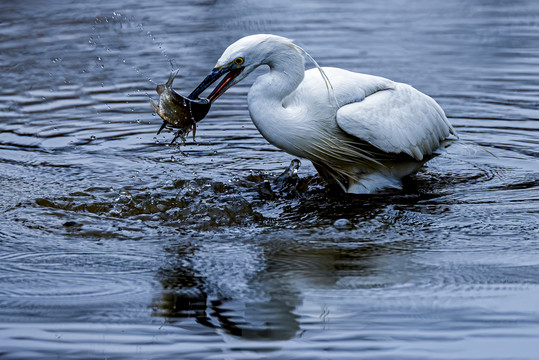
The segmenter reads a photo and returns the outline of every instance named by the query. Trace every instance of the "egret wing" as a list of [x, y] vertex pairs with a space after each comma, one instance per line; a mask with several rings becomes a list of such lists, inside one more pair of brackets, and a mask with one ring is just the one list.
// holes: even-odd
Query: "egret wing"
[[455, 134], [443, 111], [437, 103], [431, 98], [408, 85], [397, 83], [393, 89], [383, 90], [374, 93], [366, 97], [361, 101], [348, 104], [341, 107], [337, 113], [336, 120], [339, 127], [347, 133], [371, 144], [384, 152], [397, 154], [404, 153], [409, 155], [419, 161], [426, 155], [430, 154], [440, 146], [440, 142], [447, 138], [450, 133]]

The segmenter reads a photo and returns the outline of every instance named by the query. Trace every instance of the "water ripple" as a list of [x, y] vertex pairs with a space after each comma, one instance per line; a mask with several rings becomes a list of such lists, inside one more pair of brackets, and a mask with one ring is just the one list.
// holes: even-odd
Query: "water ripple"
[[[346, 2], [298, 1], [217, 1], [129, 3], [111, 0], [92, 3], [0, 2], [0, 66], [3, 78], [0, 95], [0, 358], [200, 358], [409, 359], [530, 359], [537, 350], [537, 241], [539, 237], [538, 94], [537, 2], [526, 0], [516, 2], [432, 1]], [[189, 93], [206, 75], [226, 46], [243, 35], [260, 32], [275, 33], [294, 39], [323, 66], [336, 66], [406, 82], [439, 101], [461, 138], [404, 183], [403, 190], [348, 197], [324, 187], [311, 163], [304, 161], [292, 186], [282, 188], [273, 182], [293, 158], [267, 143], [250, 120], [246, 98], [254, 77], [267, 70], [260, 69], [222, 96], [198, 127], [195, 141], [170, 146], [171, 133], [155, 134], [161, 123], [148, 104], [157, 84], [165, 82], [171, 70], [180, 69], [175, 85], [180, 93]]]

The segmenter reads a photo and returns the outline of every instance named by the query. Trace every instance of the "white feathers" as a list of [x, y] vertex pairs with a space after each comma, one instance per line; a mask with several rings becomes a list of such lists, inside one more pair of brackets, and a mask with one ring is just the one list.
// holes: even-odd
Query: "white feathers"
[[[245, 61], [241, 79], [260, 65], [269, 65], [270, 71], [257, 79], [249, 92], [249, 112], [254, 123], [261, 133], [270, 143], [296, 156], [307, 158], [313, 162], [320, 173], [326, 180], [337, 183], [347, 192], [371, 192], [382, 187], [399, 187], [401, 177], [416, 171], [450, 134], [455, 134], [443, 111], [433, 99], [409, 86], [379, 77], [356, 73], [336, 68], [321, 68], [311, 56], [288, 39], [273, 35], [260, 34], [246, 37], [229, 46], [217, 63], [224, 67], [237, 57], [243, 57]], [[312, 60], [318, 70], [305, 71], [302, 53]]]
[[291, 44], [293, 47], [299, 50], [305, 54], [308, 58], [315, 66], [319, 71], [325, 83], [326, 87], [330, 93], [330, 94], [335, 102], [336, 105], [338, 105], [338, 101], [335, 95], [334, 89], [329, 78], [323, 69], [309, 53], [305, 50], [299, 46], [295, 44]]
[[394, 89], [378, 91], [368, 96], [362, 101], [349, 104], [342, 107], [337, 111], [336, 121], [345, 132], [362, 139], [382, 150], [389, 153], [405, 153], [419, 161], [423, 160], [424, 156], [432, 154], [439, 146], [441, 141], [447, 138], [453, 130], [443, 112], [434, 100], [408, 85], [396, 83]]

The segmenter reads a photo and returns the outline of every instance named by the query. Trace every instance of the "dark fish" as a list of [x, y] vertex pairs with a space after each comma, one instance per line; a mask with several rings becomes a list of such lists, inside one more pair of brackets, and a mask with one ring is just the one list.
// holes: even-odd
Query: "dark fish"
[[191, 99], [173, 91], [172, 84], [178, 71], [172, 72], [168, 80], [165, 84], [159, 84], [156, 88], [159, 98], [158, 104], [150, 100], [151, 105], [154, 110], [164, 121], [157, 134], [159, 134], [164, 128], [169, 127], [177, 129], [175, 136], [171, 143], [173, 143], [179, 136], [185, 143], [185, 138], [189, 133], [192, 128], [193, 132], [193, 141], [196, 133], [196, 123], [204, 118], [208, 112], [211, 105], [209, 99]]

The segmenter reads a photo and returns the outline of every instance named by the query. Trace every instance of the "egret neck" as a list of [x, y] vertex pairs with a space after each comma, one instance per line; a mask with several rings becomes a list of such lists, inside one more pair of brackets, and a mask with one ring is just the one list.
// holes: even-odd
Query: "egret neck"
[[296, 49], [291, 46], [283, 44], [282, 46], [269, 52], [265, 60], [261, 65], [268, 65], [270, 71], [258, 77], [250, 89], [248, 96], [248, 104], [250, 115], [255, 125], [262, 135], [272, 144], [282, 149], [286, 149], [295, 156], [306, 157], [301, 145], [309, 135], [309, 131], [312, 127], [308, 119], [298, 115], [305, 111], [304, 104], [294, 103], [286, 103], [286, 97], [295, 91], [304, 78], [305, 74], [304, 58]]

